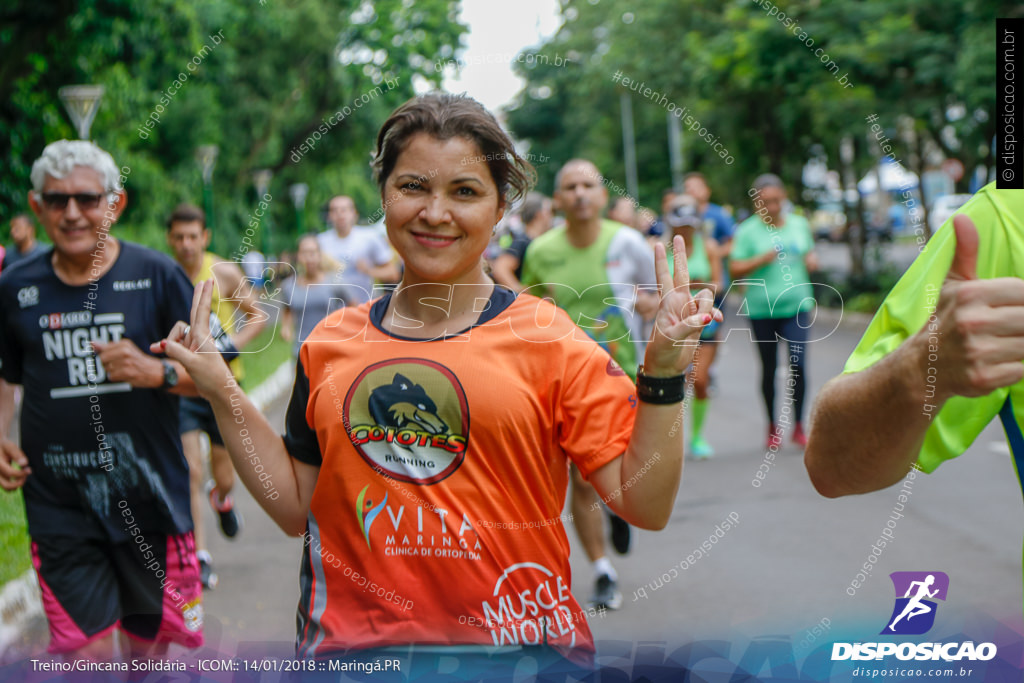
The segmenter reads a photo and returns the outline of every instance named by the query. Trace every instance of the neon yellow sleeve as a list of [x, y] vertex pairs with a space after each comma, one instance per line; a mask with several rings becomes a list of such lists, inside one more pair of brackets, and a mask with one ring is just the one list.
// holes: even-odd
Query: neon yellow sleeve
[[[844, 368], [844, 373], [858, 372], [874, 364], [928, 324], [938, 301], [940, 288], [951, 264], [955, 247], [955, 235], [949, 219], [924, 247], [915, 261], [887, 296]], [[959, 212], [971, 217], [979, 231], [978, 276], [982, 279], [1024, 275], [1024, 191], [998, 190], [991, 184], [980, 191]], [[979, 398], [954, 397], [936, 413], [931, 413], [929, 395], [934, 396], [934, 388], [927, 384], [920, 389], [922, 411], [934, 415], [918, 459], [919, 466], [927, 472], [933, 471], [943, 462], [963, 453], [1000, 410], [1010, 389], [1005, 388]], [[941, 344], [941, 338], [935, 335], [936, 344]]]

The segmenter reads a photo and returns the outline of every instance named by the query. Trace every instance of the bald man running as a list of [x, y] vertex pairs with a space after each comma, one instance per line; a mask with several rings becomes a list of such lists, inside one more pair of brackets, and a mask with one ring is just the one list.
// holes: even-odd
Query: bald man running
[[[525, 254], [522, 282], [529, 293], [550, 298], [607, 351], [623, 371], [635, 378], [643, 336], [639, 314], [653, 312], [657, 306], [653, 251], [638, 232], [617, 222], [603, 219], [602, 213], [608, 201], [608, 194], [599, 170], [591, 161], [575, 159], [565, 164], [556, 177], [555, 198], [565, 215], [566, 225], [550, 230], [533, 241]], [[596, 492], [573, 466], [572, 512], [575, 528], [594, 569], [596, 587], [590, 604], [616, 610], [622, 603], [615, 570], [605, 552], [601, 502]], [[630, 532], [627, 523], [613, 515], [611, 519], [613, 546], [622, 554], [629, 550]], [[619, 370], [610, 363], [609, 372]]]

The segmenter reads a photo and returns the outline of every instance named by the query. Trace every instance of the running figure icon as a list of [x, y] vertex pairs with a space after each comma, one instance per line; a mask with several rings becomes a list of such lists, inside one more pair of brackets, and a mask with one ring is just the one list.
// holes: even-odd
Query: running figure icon
[[[903, 597], [910, 599], [901, 613], [888, 627], [890, 631], [895, 631], [895, 625], [905, 616], [908, 621], [915, 616], [928, 613], [932, 611], [932, 607], [922, 602], [924, 597], [933, 598], [939, 591], [938, 587], [933, 591], [928, 590], [935, 582], [935, 576], [930, 573], [924, 581], [916, 581], [912, 582]], [[909, 596], [917, 585], [917, 592], [913, 597]]]
[[890, 573], [895, 595], [895, 601], [891, 612], [881, 633], [887, 635], [920, 635], [926, 633], [933, 627], [938, 611], [938, 601], [946, 601], [950, 579], [945, 572], [933, 571], [904, 571]]

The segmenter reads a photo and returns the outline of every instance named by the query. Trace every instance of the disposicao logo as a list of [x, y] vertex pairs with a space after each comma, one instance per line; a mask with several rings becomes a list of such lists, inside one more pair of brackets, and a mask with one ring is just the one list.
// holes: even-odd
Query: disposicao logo
[[936, 599], [946, 601], [949, 584], [949, 576], [942, 572], [893, 572], [890, 577], [894, 585], [896, 596], [893, 612], [881, 634], [916, 635], [924, 634], [932, 628], [936, 616], [937, 606]]
[[[894, 572], [890, 575], [895, 591], [895, 602], [892, 612], [881, 635], [923, 635], [933, 627], [937, 611], [937, 600], [946, 601], [949, 584], [948, 574], [936, 571], [922, 572]], [[989, 642], [977, 644], [971, 641], [959, 642], [901, 642], [834, 643], [831, 657], [832, 661], [845, 660], [880, 660], [892, 655], [901, 660], [987, 661], [994, 658], [998, 652], [995, 644]]]

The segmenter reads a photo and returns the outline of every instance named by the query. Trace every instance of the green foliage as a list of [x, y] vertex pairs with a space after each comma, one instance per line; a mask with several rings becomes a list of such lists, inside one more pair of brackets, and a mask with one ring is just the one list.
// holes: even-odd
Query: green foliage
[[255, 353], [243, 353], [241, 357], [244, 368], [244, 376], [241, 384], [244, 391], [250, 391], [270, 377], [282, 364], [293, 362], [292, 353], [292, 345], [282, 338], [278, 326], [268, 327], [256, 336], [247, 348], [255, 350]]
[[847, 312], [875, 313], [890, 291], [899, 280], [903, 272], [889, 264], [874, 269], [872, 273], [859, 276], [854, 275], [838, 280], [830, 280], [826, 274], [819, 273], [814, 277], [829, 287], [816, 287], [815, 297], [820, 305], [841, 309]]
[[[175, 204], [186, 201], [202, 205], [202, 179], [194, 156], [197, 145], [216, 144], [220, 150], [213, 177], [215, 244], [224, 255], [231, 254], [258, 203], [251, 174], [262, 167], [274, 171], [268, 220], [275, 250], [292, 246], [297, 219], [287, 188], [301, 181], [311, 186], [303, 218], [308, 230], [322, 225], [318, 211], [335, 193], [351, 193], [364, 215], [380, 206], [367, 164], [378, 127], [393, 108], [413, 95], [413, 79], [438, 84], [432, 62], [452, 55], [465, 28], [456, 19], [457, 0], [272, 0], [262, 3], [245, 0], [208, 0], [186, 3], [169, 0], [84, 0], [47, 3], [13, 0], [0, 13], [0, 154], [7, 162], [0, 171], [0, 208], [5, 216], [25, 210], [30, 166], [47, 142], [76, 136], [56, 95], [60, 86], [82, 83], [102, 84], [106, 89], [90, 136], [131, 171], [126, 184], [130, 203], [117, 229], [122, 236], [156, 246], [163, 242], [163, 221]], [[290, 153], [309, 139], [312, 148], [296, 160]]]
[[31, 566], [30, 550], [23, 498], [21, 491], [12, 493], [0, 492], [0, 586], [26, 572]]
[[[106, 89], [90, 134], [128, 173], [128, 207], [116, 230], [123, 237], [158, 247], [164, 243], [163, 221], [176, 203], [187, 201], [202, 205], [202, 179], [194, 156], [198, 145], [215, 144], [221, 148], [213, 178], [215, 243], [226, 256], [235, 249], [257, 203], [251, 174], [258, 168], [273, 169], [270, 215], [260, 228], [271, 228], [276, 250], [292, 246], [296, 215], [286, 187], [301, 181], [311, 186], [304, 217], [307, 230], [321, 226], [318, 208], [340, 191], [352, 195], [365, 215], [380, 205], [367, 163], [377, 129], [390, 110], [413, 95], [413, 79], [438, 84], [432, 62], [452, 56], [465, 29], [456, 19], [457, 0], [268, 0], [206, 0], [197, 3], [172, 0], [7, 0], [0, 11], [0, 159], [0, 218], [26, 211], [31, 165], [49, 141], [77, 137], [56, 94], [61, 86], [86, 83], [103, 85]], [[0, 496], [0, 585], [30, 567], [23, 504], [19, 493]], [[250, 387], [290, 358], [290, 345], [277, 338], [263, 352], [247, 357]], [[289, 153], [316, 131], [315, 146], [296, 163]], [[352, 110], [331, 127], [324, 120], [347, 107]], [[8, 239], [5, 219], [0, 239]]]

